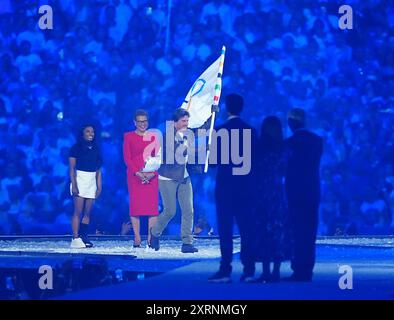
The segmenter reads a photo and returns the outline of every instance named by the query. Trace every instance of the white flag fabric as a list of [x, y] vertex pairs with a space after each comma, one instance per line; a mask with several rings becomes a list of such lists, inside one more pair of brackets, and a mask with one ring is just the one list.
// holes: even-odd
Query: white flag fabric
[[144, 168], [140, 171], [145, 172], [154, 172], [158, 170], [160, 168], [161, 164], [161, 152], [159, 153], [153, 157], [149, 156], [146, 161], [145, 164]]
[[199, 128], [208, 120], [212, 113], [211, 108], [213, 104], [218, 103], [221, 90], [221, 80], [223, 68], [225, 49], [225, 47], [223, 47], [221, 56], [212, 64], [205, 71], [195, 82], [189, 91], [181, 107], [181, 108], [185, 109], [190, 113], [189, 122], [189, 128]]

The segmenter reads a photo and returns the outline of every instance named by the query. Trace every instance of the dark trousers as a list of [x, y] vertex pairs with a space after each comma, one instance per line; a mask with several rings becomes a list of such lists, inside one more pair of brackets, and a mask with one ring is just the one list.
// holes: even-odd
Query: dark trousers
[[308, 279], [312, 278], [314, 265], [315, 265], [315, 246], [318, 222], [318, 204], [306, 204], [302, 203], [292, 204], [289, 203], [289, 209], [292, 232], [293, 244], [293, 253], [291, 263], [291, 267], [296, 277]]
[[252, 249], [253, 243], [252, 225], [253, 227], [251, 210], [247, 205], [250, 200], [240, 198], [239, 195], [224, 194], [226, 195], [216, 195], [216, 207], [218, 228], [220, 240], [221, 259], [220, 266], [220, 271], [228, 275], [232, 272], [233, 240], [233, 232], [234, 220], [237, 223], [241, 238], [241, 261], [244, 267], [244, 274], [247, 276], [253, 276], [255, 271], [255, 267]]

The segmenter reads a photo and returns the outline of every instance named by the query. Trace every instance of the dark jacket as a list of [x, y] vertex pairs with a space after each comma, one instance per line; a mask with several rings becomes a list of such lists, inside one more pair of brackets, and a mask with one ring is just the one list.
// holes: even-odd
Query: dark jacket
[[323, 150], [323, 141], [321, 137], [305, 129], [301, 129], [294, 132], [292, 136], [285, 140], [286, 145], [289, 150], [289, 156], [286, 177], [286, 188], [289, 204], [302, 205], [307, 204], [317, 205], [320, 200], [320, 177], [319, 172], [320, 162]]
[[[216, 186], [216, 194], [221, 194], [224, 196], [228, 195], [228, 188], [236, 189], [243, 193], [248, 193], [252, 187], [253, 172], [255, 165], [255, 154], [257, 143], [257, 133], [255, 129], [238, 117], [232, 118], [222, 125], [217, 127], [215, 130], [220, 135], [219, 131], [223, 129], [227, 130], [229, 138], [229, 149], [226, 148], [222, 151], [228, 152], [229, 164], [221, 163], [225, 160], [221, 154], [222, 144], [221, 138], [217, 138], [217, 144], [213, 138], [212, 145], [212, 152], [217, 152], [217, 165], [213, 164], [213, 166], [217, 167]], [[242, 156], [246, 154], [246, 148], [250, 148], [251, 161], [251, 171], [245, 175], [234, 175], [233, 168], [241, 168], [243, 164], [237, 164], [232, 161], [231, 152], [232, 152], [231, 147], [237, 144], [239, 145], [239, 149], [234, 152]], [[247, 129], [251, 130], [251, 146], [243, 146], [243, 129]], [[240, 133], [238, 141], [233, 141], [233, 145], [231, 142], [231, 129], [239, 129]]]

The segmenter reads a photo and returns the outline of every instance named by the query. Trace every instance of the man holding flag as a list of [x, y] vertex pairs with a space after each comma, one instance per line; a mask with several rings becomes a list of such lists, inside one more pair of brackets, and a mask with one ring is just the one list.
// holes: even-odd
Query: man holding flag
[[151, 247], [157, 251], [160, 247], [159, 238], [162, 233], [176, 213], [176, 201], [178, 200], [182, 213], [181, 226], [181, 233], [182, 243], [181, 252], [186, 253], [191, 253], [198, 252], [198, 249], [193, 246], [193, 237], [192, 233], [194, 213], [193, 206], [193, 194], [191, 180], [187, 169], [189, 144], [186, 135], [189, 119], [189, 112], [180, 108], [174, 112], [172, 122], [167, 126], [163, 141], [162, 150], [162, 163], [158, 171], [159, 175], [159, 189], [163, 204], [163, 211], [158, 217], [157, 223], [151, 230]]
[[[188, 163], [195, 164], [195, 157], [189, 157], [190, 149], [194, 150], [194, 135], [188, 128], [194, 129], [210, 127], [209, 138], [208, 144], [210, 144], [215, 115], [219, 101], [221, 89], [221, 80], [223, 69], [225, 50], [224, 46], [221, 55], [195, 82], [189, 91], [181, 108], [177, 109], [173, 115], [173, 123], [166, 127], [166, 132], [162, 148], [162, 165], [158, 171], [159, 175], [159, 188], [163, 203], [163, 212], [159, 215], [157, 223], [150, 231], [151, 235], [151, 247], [157, 251], [160, 247], [159, 238], [163, 231], [176, 213], [176, 203], [177, 197], [182, 212], [181, 229], [182, 246], [181, 251], [184, 253], [191, 253], [198, 252], [197, 248], [193, 246], [193, 237], [192, 233], [194, 212], [193, 211], [193, 195], [192, 186], [187, 167]], [[205, 164], [205, 173], [208, 167], [209, 148]]]

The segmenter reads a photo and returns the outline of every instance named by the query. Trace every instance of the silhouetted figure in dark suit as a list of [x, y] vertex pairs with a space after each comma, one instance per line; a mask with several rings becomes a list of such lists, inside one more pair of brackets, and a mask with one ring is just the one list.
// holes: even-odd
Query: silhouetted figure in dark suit
[[[252, 216], [252, 202], [253, 200], [252, 191], [255, 187], [252, 178], [251, 170], [253, 170], [253, 150], [257, 140], [257, 131], [241, 119], [239, 117], [243, 107], [243, 98], [236, 94], [227, 95], [225, 100], [227, 109], [229, 116], [227, 122], [215, 129], [219, 137], [221, 133], [226, 132], [229, 137], [228, 143], [223, 149], [229, 156], [229, 160], [226, 165], [225, 155], [220, 153], [225, 140], [221, 138], [217, 140], [217, 145], [213, 142], [217, 139], [213, 139], [212, 151], [218, 154], [217, 161], [217, 169], [215, 193], [216, 206], [218, 229], [220, 240], [221, 259], [219, 271], [208, 279], [212, 282], [231, 282], [230, 276], [232, 271], [233, 239], [233, 225], [235, 219], [241, 236], [241, 261], [244, 266], [243, 274], [240, 280], [247, 282], [252, 281], [255, 269], [252, 248], [252, 243], [253, 239], [252, 228], [254, 222]], [[245, 157], [244, 163], [238, 164], [232, 156], [232, 151]], [[239, 129], [232, 132], [239, 131], [239, 137], [231, 134], [232, 129]], [[250, 139], [243, 140], [250, 134]], [[238, 150], [233, 149], [238, 147]]]
[[286, 280], [295, 281], [311, 281], [315, 262], [315, 245], [318, 222], [318, 211], [320, 199], [320, 183], [319, 170], [323, 147], [322, 138], [315, 134], [305, 129], [305, 113], [303, 109], [295, 108], [290, 111], [288, 115], [288, 124], [293, 133], [285, 142], [289, 150], [289, 157], [286, 178], [286, 189], [288, 201], [290, 225], [293, 233], [293, 254], [291, 265], [293, 272], [292, 276]]

